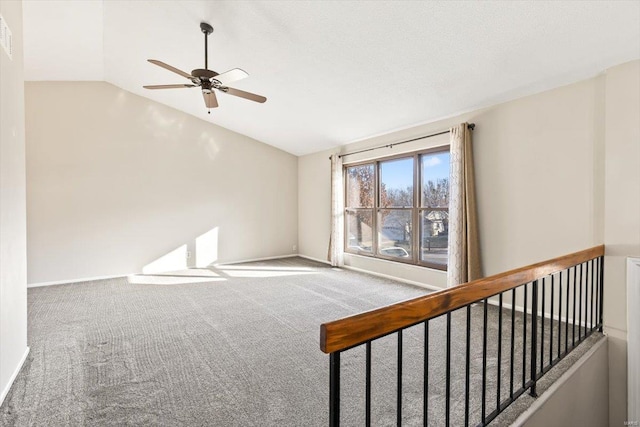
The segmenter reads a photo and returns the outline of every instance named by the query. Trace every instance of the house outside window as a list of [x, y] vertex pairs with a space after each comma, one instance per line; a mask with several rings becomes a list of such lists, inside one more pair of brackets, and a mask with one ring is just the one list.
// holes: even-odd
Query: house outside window
[[449, 147], [442, 148], [345, 165], [345, 252], [419, 265], [446, 271], [447, 263], [449, 200]]

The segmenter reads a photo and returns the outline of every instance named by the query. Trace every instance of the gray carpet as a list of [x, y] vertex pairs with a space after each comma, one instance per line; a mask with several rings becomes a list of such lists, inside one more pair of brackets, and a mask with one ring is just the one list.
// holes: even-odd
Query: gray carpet
[[[328, 384], [328, 357], [318, 349], [319, 327], [321, 323], [427, 293], [424, 289], [350, 271], [338, 270], [297, 257], [204, 270], [192, 270], [161, 276], [144, 276], [29, 289], [29, 357], [0, 410], [1, 426], [81, 425], [246, 426], [327, 426]], [[373, 425], [395, 425], [396, 403], [396, 336], [390, 336], [373, 343]], [[422, 406], [424, 329], [421, 324], [404, 332], [403, 425], [422, 425]], [[343, 425], [364, 425], [364, 349], [358, 348], [343, 353]], [[444, 318], [430, 322], [430, 425], [444, 424]], [[452, 403], [452, 425], [459, 425], [464, 408], [464, 313], [453, 314], [452, 367], [452, 396], [459, 398]], [[472, 424], [480, 419], [481, 305], [473, 308], [472, 395]], [[489, 390], [495, 390], [497, 339], [489, 338], [488, 370]], [[516, 355], [516, 372], [521, 372], [521, 356]], [[498, 310], [489, 308], [490, 326]], [[495, 402], [495, 391], [487, 395], [487, 402]], [[497, 336], [497, 327], [490, 327], [490, 336]], [[508, 354], [508, 342], [503, 342], [503, 354]], [[502, 369], [503, 385], [508, 377]]]

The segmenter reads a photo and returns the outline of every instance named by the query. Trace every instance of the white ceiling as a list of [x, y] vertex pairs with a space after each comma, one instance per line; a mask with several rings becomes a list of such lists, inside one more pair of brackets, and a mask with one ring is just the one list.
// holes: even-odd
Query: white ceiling
[[[300, 156], [390, 131], [435, 120], [590, 77], [611, 66], [640, 57], [640, 1], [542, 2], [298, 1], [36, 1], [24, 1], [25, 73], [27, 80], [102, 80]], [[142, 89], [143, 84], [189, 83], [179, 76], [146, 62], [148, 58], [161, 60], [187, 72], [204, 66], [203, 35], [198, 28], [201, 21], [209, 22], [215, 29], [209, 40], [209, 68], [220, 73], [239, 66], [251, 75], [231, 86], [267, 96], [268, 102], [260, 104], [222, 94], [218, 96], [220, 106], [208, 116], [199, 89], [153, 91]]]

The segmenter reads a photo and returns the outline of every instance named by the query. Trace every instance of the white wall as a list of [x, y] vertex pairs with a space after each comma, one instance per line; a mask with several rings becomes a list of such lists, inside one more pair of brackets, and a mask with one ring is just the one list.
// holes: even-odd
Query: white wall
[[610, 382], [609, 386], [610, 418], [610, 425], [622, 425], [626, 418], [627, 380], [626, 362], [627, 322], [626, 299], [626, 256], [640, 256], [640, 60], [609, 69], [606, 75], [606, 101], [605, 105], [606, 123], [605, 165], [604, 242], [606, 246], [604, 307], [605, 313], [605, 330], [609, 335]]
[[331, 191], [330, 166], [327, 151], [314, 154], [298, 157], [298, 220], [299, 224], [298, 247], [299, 254], [322, 261], [327, 260], [330, 231], [330, 203]]
[[609, 409], [606, 403], [608, 398], [608, 381], [607, 368], [608, 364], [607, 341], [600, 341], [559, 379], [552, 387], [541, 396], [541, 406], [534, 411], [530, 409], [513, 424], [526, 427], [572, 426], [593, 427], [613, 426], [616, 424], [608, 424], [609, 416]]
[[13, 36], [13, 55], [11, 60], [0, 47], [0, 254], [0, 404], [4, 398], [27, 353], [26, 249], [25, 180], [25, 156], [23, 66], [22, 2], [4, 2], [0, 3], [0, 13], [9, 25]]
[[[28, 260], [28, 283], [36, 283], [185, 268], [185, 251], [192, 251], [191, 265], [240, 260], [291, 254], [297, 242], [297, 161], [295, 156], [102, 82], [26, 82]], [[163, 263], [153, 263], [168, 254]]]
[[[602, 142], [602, 118], [598, 113], [601, 100], [601, 77], [582, 82], [437, 122], [385, 135], [343, 147], [342, 153], [404, 140], [440, 131], [465, 121], [477, 123], [474, 139], [481, 247], [485, 274], [489, 275], [583, 249], [603, 242], [599, 236], [602, 221], [594, 210], [601, 185], [594, 179], [594, 153]], [[329, 231], [329, 193], [327, 189], [330, 171], [327, 151], [299, 158], [300, 231], [299, 236], [300, 253], [312, 257], [326, 257], [328, 239]], [[345, 262], [349, 265], [432, 285], [445, 286], [445, 273], [419, 267], [412, 267], [356, 256], [348, 256]], [[447, 136], [442, 136], [392, 148], [371, 152], [366, 155], [388, 155], [408, 150], [448, 144]], [[348, 156], [345, 162], [362, 158]]]

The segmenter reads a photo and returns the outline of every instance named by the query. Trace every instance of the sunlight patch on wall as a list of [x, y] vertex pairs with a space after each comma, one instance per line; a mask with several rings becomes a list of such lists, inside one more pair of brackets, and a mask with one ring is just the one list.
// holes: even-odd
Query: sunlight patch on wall
[[196, 261], [196, 267], [201, 268], [206, 267], [218, 260], [218, 234], [219, 228], [215, 226], [214, 228], [196, 238], [195, 243], [196, 247], [195, 251]]
[[150, 263], [143, 267], [143, 274], [151, 274], [179, 270], [187, 269], [187, 245], [185, 244]]
[[176, 117], [169, 117], [163, 114], [163, 112], [154, 105], [147, 105], [147, 111], [155, 127], [170, 128], [174, 127], [176, 121]]
[[176, 138], [176, 134], [182, 131], [186, 117], [178, 117], [168, 114], [161, 108], [155, 105], [148, 105], [146, 108], [146, 115], [143, 124], [154, 136], [158, 141], [174, 142], [178, 141]]
[[205, 151], [210, 159], [213, 160], [215, 159], [220, 150], [220, 149], [213, 136], [204, 130], [200, 135], [198, 145], [202, 146]]
[[113, 102], [109, 105], [107, 107], [108, 114], [113, 117], [118, 117], [122, 112], [122, 110], [127, 102], [127, 91], [119, 90]]

